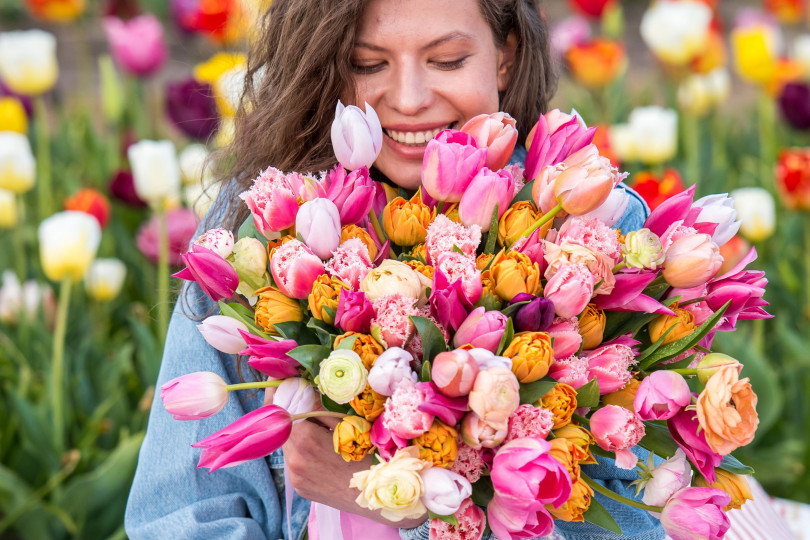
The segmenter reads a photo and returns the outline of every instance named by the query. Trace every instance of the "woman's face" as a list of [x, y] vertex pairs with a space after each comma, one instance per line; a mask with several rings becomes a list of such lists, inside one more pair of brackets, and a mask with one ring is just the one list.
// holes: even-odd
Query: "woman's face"
[[383, 147], [374, 165], [392, 181], [405, 188], [414, 189], [419, 186], [422, 161], [427, 142], [441, 130], [449, 128], [459, 129], [466, 121], [479, 114], [497, 112], [499, 105], [498, 92], [505, 89], [512, 57], [505, 47], [497, 47], [491, 29], [479, 11], [478, 0], [369, 0], [361, 21], [351, 59], [355, 77], [357, 104], [362, 107], [365, 101], [376, 110], [383, 128]]

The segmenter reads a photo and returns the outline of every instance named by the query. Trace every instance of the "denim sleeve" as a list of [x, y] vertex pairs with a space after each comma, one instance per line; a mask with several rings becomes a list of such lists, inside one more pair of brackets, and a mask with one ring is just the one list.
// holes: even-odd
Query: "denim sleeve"
[[[175, 421], [164, 408], [159, 396], [159, 387], [171, 378], [197, 371], [213, 371], [230, 382], [239, 380], [234, 358], [217, 352], [205, 342], [192, 320], [183, 313], [179, 302], [172, 317], [146, 435], [140, 453], [139, 461], [126, 509], [125, 522], [126, 533], [134, 540], [161, 538], [186, 539], [277, 539], [287, 535], [282, 532], [283, 502], [275, 486], [267, 460], [256, 460], [209, 474], [206, 469], [196, 469], [200, 451], [190, 445], [226, 426], [261, 403], [260, 395], [245, 402], [245, 392], [232, 392], [226, 406], [220, 413], [208, 419], [196, 421]], [[202, 313], [213, 305], [209, 301], [194, 306]], [[201, 291], [194, 285], [186, 289], [193, 295]], [[279, 463], [279, 458], [275, 456], [268, 461]]]
[[650, 213], [650, 209], [642, 197], [631, 188], [622, 182], [614, 189], [623, 189], [629, 196], [628, 205], [624, 213], [617, 223], [612, 227], [622, 231], [623, 234], [640, 229], [643, 225]]
[[417, 527], [409, 529], [400, 529], [399, 533], [402, 540], [429, 540], [430, 520], [428, 520]]

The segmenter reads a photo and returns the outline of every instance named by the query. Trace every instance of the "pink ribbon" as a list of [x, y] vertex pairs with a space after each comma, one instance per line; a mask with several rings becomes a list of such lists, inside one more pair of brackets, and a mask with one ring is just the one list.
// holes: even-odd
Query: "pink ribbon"
[[399, 530], [395, 527], [390, 527], [369, 519], [351, 513], [343, 512], [322, 504], [313, 502], [309, 517], [309, 539], [314, 540], [355, 540], [369, 538], [377, 540], [400, 540]]

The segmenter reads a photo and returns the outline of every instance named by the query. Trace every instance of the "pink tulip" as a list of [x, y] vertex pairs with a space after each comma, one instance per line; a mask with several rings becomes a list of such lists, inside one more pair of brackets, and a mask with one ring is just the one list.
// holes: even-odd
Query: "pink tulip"
[[238, 330], [248, 332], [247, 326], [243, 323], [231, 317], [219, 315], [215, 315], [206, 318], [201, 324], [196, 326], [208, 344], [218, 350], [227, 354], [237, 354], [247, 346], [245, 341]]
[[344, 225], [358, 223], [368, 216], [372, 208], [376, 189], [371, 178], [367, 167], [360, 168], [347, 175], [345, 170], [338, 166], [331, 173], [329, 189], [326, 195], [336, 206], [340, 212], [340, 222]]
[[538, 123], [532, 128], [527, 138], [528, 153], [525, 164], [525, 178], [534, 179], [544, 167], [555, 165], [563, 161], [569, 156], [591, 143], [597, 128], [587, 128], [579, 124], [579, 120], [576, 116], [563, 113], [556, 109], [540, 116]]
[[471, 136], [456, 130], [444, 130], [428, 142], [425, 151], [422, 168], [422, 184], [424, 189], [430, 196], [439, 201], [452, 202], [458, 202], [474, 177], [486, 162], [487, 150], [483, 148], [477, 148], [475, 139]]
[[673, 417], [676, 413], [691, 402], [691, 393], [687, 383], [681, 375], [672, 371], [663, 370], [653, 372], [641, 382], [634, 400], [634, 408], [641, 419], [646, 420], [666, 420]]
[[737, 320], [748, 320], [769, 318], [773, 317], [762, 309], [769, 304], [763, 298], [767, 282], [764, 271], [743, 269], [757, 258], [756, 249], [752, 247], [748, 254], [732, 269], [725, 274], [709, 281], [705, 297], [705, 304], [713, 311], [717, 311], [730, 300], [731, 302], [717, 328], [718, 331], [729, 331], [735, 328]]
[[266, 237], [270, 238], [272, 234], [288, 228], [294, 225], [298, 208], [298, 197], [286, 179], [284, 173], [275, 168], [269, 167], [256, 178], [251, 188], [239, 195], [251, 211], [257, 230]]
[[482, 348], [474, 348], [468, 351], [473, 357], [478, 365], [480, 371], [487, 370], [494, 367], [502, 367], [511, 370], [512, 364], [512, 360], [509, 358], [501, 356], [497, 356], [489, 350]]
[[425, 487], [422, 497], [422, 501], [429, 511], [439, 515], [451, 515], [458, 511], [463, 501], [472, 495], [472, 486], [468, 480], [455, 472], [439, 467], [431, 467], [419, 473]]
[[566, 358], [555, 359], [549, 369], [548, 375], [556, 381], [567, 384], [577, 390], [589, 382], [589, 377], [594, 378], [589, 372], [588, 359], [584, 357], [572, 355]]
[[501, 112], [490, 114], [482, 114], [472, 118], [462, 126], [461, 131], [472, 136], [476, 142], [479, 148], [487, 148], [487, 158], [484, 166], [494, 171], [504, 168], [508, 163], [517, 142], [518, 134], [516, 127], [516, 122], [509, 114]]
[[565, 466], [548, 453], [551, 448], [551, 443], [540, 438], [526, 437], [516, 439], [500, 447], [494, 458], [491, 470], [492, 484], [503, 506], [528, 510], [538, 510], [548, 503], [556, 508], [566, 502], [570, 496], [572, 487], [571, 478]]
[[461, 433], [463, 441], [469, 446], [474, 449], [489, 448], [494, 448], [500, 446], [508, 435], [508, 429], [496, 429], [486, 423], [474, 412], [469, 412], [463, 418], [461, 425]]
[[556, 317], [552, 325], [546, 330], [553, 341], [553, 347], [555, 360], [564, 359], [576, 354], [582, 344], [582, 337], [579, 331], [578, 323], [576, 318], [566, 318]]
[[297, 376], [300, 363], [286, 354], [299, 345], [293, 340], [288, 339], [277, 341], [271, 340], [240, 331], [247, 344], [247, 348], [238, 353], [250, 357], [247, 364], [272, 379], [282, 379]]
[[324, 274], [325, 270], [321, 259], [311, 251], [308, 247], [298, 240], [289, 240], [276, 249], [270, 261], [271, 274], [278, 289], [287, 296], [292, 298], [303, 299], [308, 297], [312, 289], [312, 285], [319, 275]]
[[[283, 380], [272, 395], [272, 404], [287, 410], [291, 414], [302, 414], [310, 412], [320, 407], [320, 396], [313, 386], [304, 379], [300, 377], [294, 377]], [[296, 423], [306, 420], [302, 418], [292, 422]]]
[[227, 258], [232, 254], [234, 245], [234, 237], [232, 232], [223, 228], [216, 228], [207, 231], [195, 239], [194, 244], [208, 248], [223, 258]]
[[456, 426], [468, 410], [466, 395], [456, 398], [451, 398], [442, 394], [434, 382], [420, 382], [415, 385], [422, 393], [426, 399], [417, 407], [421, 411], [433, 415], [446, 424], [450, 426]]
[[629, 203], [630, 197], [629, 193], [623, 189], [613, 189], [605, 202], [593, 210], [580, 217], [587, 219], [597, 219], [609, 227], [611, 227], [621, 219]]
[[[187, 251], [189, 244], [193, 238], [198, 225], [197, 219], [191, 210], [184, 208], [178, 208], [167, 212], [166, 216], [169, 241], [169, 265], [176, 266], [182, 264], [182, 255]], [[159, 249], [160, 227], [158, 216], [153, 216], [139, 229], [136, 238], [136, 246], [143, 255], [153, 263], [157, 265], [159, 258]]]
[[340, 163], [348, 170], [353, 170], [371, 166], [374, 162], [382, 149], [382, 128], [376, 112], [369, 104], [365, 102], [365, 114], [359, 107], [351, 105], [347, 107], [338, 101], [334, 120], [331, 127], [331, 139], [335, 155]]
[[292, 420], [290, 414], [285, 410], [274, 405], [266, 405], [243, 416], [235, 422], [191, 446], [195, 448], [203, 448], [197, 468], [207, 467], [210, 473], [221, 468], [232, 467], [248, 461], [270, 455], [284, 444], [291, 434]]
[[700, 209], [693, 210], [692, 207], [696, 186], [693, 185], [685, 191], [677, 194], [667, 199], [652, 211], [645, 222], [644, 227], [660, 237], [664, 234], [671, 224], [677, 221], [684, 221], [684, 225], [689, 226], [695, 223], [695, 218], [699, 215]]
[[430, 521], [430, 525], [429, 540], [446, 540], [451, 538], [459, 540], [481, 540], [486, 527], [486, 519], [484, 511], [473, 502], [471, 498], [463, 500], [458, 510], [455, 513], [459, 525], [453, 525], [435, 518]]
[[651, 478], [645, 482], [642, 503], [653, 506], [664, 506], [673, 494], [681, 489], [690, 485], [692, 471], [686, 456], [682, 450], [678, 449], [673, 457], [661, 463], [650, 470]]
[[325, 181], [320, 181], [310, 176], [306, 176], [296, 172], [292, 172], [284, 176], [285, 181], [296, 197], [302, 201], [310, 201], [317, 198], [323, 198], [327, 197], [327, 189], [329, 185], [330, 177], [328, 174]]
[[458, 209], [461, 222], [466, 226], [477, 225], [481, 227], [482, 232], [489, 231], [496, 205], [498, 206], [498, 220], [506, 212], [514, 195], [515, 185], [514, 179], [508, 171], [504, 170], [493, 171], [484, 166], [471, 181], [461, 198]]
[[113, 16], [104, 17], [102, 24], [110, 47], [111, 53], [117, 64], [127, 72], [138, 77], [147, 77], [157, 72], [165, 63], [168, 57], [168, 52], [161, 23], [154, 15], [149, 14], [135, 17], [126, 21]]
[[562, 20], [553, 27], [551, 31], [551, 40], [552, 50], [562, 58], [567, 52], [571, 48], [578, 45], [583, 45], [589, 41], [591, 37], [591, 30], [590, 25], [587, 19], [579, 15], [573, 15]]
[[709, 540], [719, 540], [723, 538], [730, 527], [730, 520], [723, 509], [732, 501], [730, 495], [724, 491], [712, 488], [686, 487], [675, 493], [665, 505], [660, 518], [665, 531], [673, 540], [691, 540], [698, 538]]
[[472, 390], [469, 394], [469, 407], [490, 426], [498, 430], [508, 430], [508, 417], [517, 409], [519, 403], [519, 384], [512, 370], [500, 367], [494, 367], [477, 373]]
[[629, 369], [636, 363], [634, 352], [630, 346], [618, 344], [611, 344], [601, 346], [587, 354], [588, 366], [588, 379], [597, 378], [601, 395], [614, 392], [624, 388], [633, 376]]
[[483, 348], [495, 353], [499, 345], [506, 327], [507, 317], [499, 311], [485, 311], [485, 307], [480, 307], [473, 310], [459, 327], [454, 337], [453, 343], [457, 347], [469, 344], [476, 348]]
[[457, 350], [439, 353], [434, 359], [431, 370], [431, 376], [432, 380], [439, 390], [445, 395], [452, 398], [468, 395], [472, 389], [479, 371], [478, 364], [468, 351], [457, 348]]
[[371, 321], [374, 316], [374, 311], [371, 303], [363, 292], [342, 290], [339, 296], [338, 305], [335, 317], [335, 326], [347, 332], [369, 333], [371, 329]]
[[683, 409], [667, 421], [667, 426], [672, 437], [699, 471], [710, 484], [716, 482], [715, 468], [722, 462], [723, 456], [713, 452], [706, 441], [704, 432], [702, 431], [695, 412]]
[[552, 517], [546, 509], [528, 510], [503, 505], [503, 500], [497, 493], [487, 505], [487, 520], [494, 536], [499, 539], [534, 538], [548, 536], [554, 529], [554, 522]]
[[333, 251], [341, 244], [341, 223], [339, 210], [332, 201], [326, 198], [317, 198], [302, 204], [297, 214], [295, 222], [296, 232], [307, 246], [322, 260], [330, 259]]
[[673, 311], [654, 299], [643, 294], [643, 290], [658, 276], [658, 272], [652, 271], [641, 272], [629, 271], [620, 271], [615, 277], [616, 282], [611, 293], [603, 295], [597, 295], [594, 299], [595, 306], [604, 310], [624, 312], [642, 312], [674, 315]]
[[693, 234], [680, 238], [672, 243], [667, 250], [662, 275], [671, 286], [679, 288], [690, 288], [704, 284], [716, 274], [722, 265], [723, 259], [718, 247], [707, 234]]
[[567, 168], [561, 172], [554, 183], [554, 195], [563, 210], [569, 214], [578, 216], [592, 211], [598, 208], [605, 202], [618, 181], [609, 160], [598, 153], [598, 149], [593, 145], [588, 145], [564, 160]]
[[461, 280], [461, 285], [467, 304], [474, 304], [480, 299], [483, 289], [481, 279], [481, 272], [477, 269], [474, 258], [458, 252], [444, 252], [439, 255], [434, 262], [435, 270], [433, 285], [434, 290], [446, 289], [457, 281]]
[[398, 449], [407, 447], [409, 440], [396, 435], [385, 427], [385, 421], [386, 413], [384, 410], [381, 415], [373, 422], [370, 432], [370, 441], [376, 447], [377, 451], [382, 458], [387, 461], [395, 454]]
[[[458, 279], [452, 285], [442, 288], [434, 288], [429, 299], [430, 305], [430, 312], [440, 325], [455, 332], [467, 317], [473, 306], [473, 302], [469, 300], [463, 289], [462, 280]], [[442, 273], [437, 271], [435, 277]]]
[[581, 313], [589, 303], [594, 291], [595, 279], [586, 266], [581, 264], [567, 264], [559, 269], [548, 281], [544, 291], [544, 296], [552, 302], [558, 316], [565, 318], [575, 317]]
[[209, 297], [216, 301], [232, 297], [239, 284], [239, 278], [236, 272], [226, 260], [207, 248], [197, 245], [192, 245], [191, 251], [181, 256], [187, 267], [177, 273], [173, 274], [173, 277], [196, 282]]
[[638, 443], [645, 434], [645, 428], [640, 419], [632, 412], [618, 405], [607, 405], [593, 413], [591, 419], [590, 427], [597, 444], [604, 450], [616, 452], [616, 467], [629, 470], [635, 468], [638, 459], [629, 449]]
[[375, 392], [385, 396], [391, 396], [400, 384], [412, 384], [417, 382], [417, 376], [410, 365], [414, 357], [408, 352], [398, 347], [391, 347], [378, 356], [369, 372], [367, 382]]
[[161, 386], [161, 399], [167, 411], [172, 415], [175, 420], [196, 420], [210, 417], [219, 412], [226, 404], [228, 400], [228, 392], [225, 381], [218, 375], [212, 372], [196, 372], [172, 379]]

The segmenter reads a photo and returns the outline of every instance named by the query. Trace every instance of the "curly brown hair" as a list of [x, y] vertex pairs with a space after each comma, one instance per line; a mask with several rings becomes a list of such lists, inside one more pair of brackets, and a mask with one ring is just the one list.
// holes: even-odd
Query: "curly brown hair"
[[[330, 139], [330, 129], [336, 103], [354, 84], [350, 59], [358, 24], [367, 0], [275, 0], [262, 21], [261, 39], [257, 40], [249, 55], [244, 94], [235, 121], [235, 134], [232, 143], [216, 156], [222, 178], [234, 179], [223, 184], [216, 211], [208, 213], [211, 220], [218, 219], [218, 224], [235, 230], [248, 216], [248, 210], [236, 195], [248, 188], [259, 171], [271, 165], [285, 171], [320, 171], [331, 167], [335, 161]], [[491, 28], [497, 47], [504, 45], [509, 34], [513, 32], [517, 43], [508, 89], [500, 94], [500, 108], [516, 119], [523, 143], [529, 128], [545, 110], [556, 88], [556, 73], [550, 53], [548, 31], [537, 0], [478, 0], [480, 11]]]

